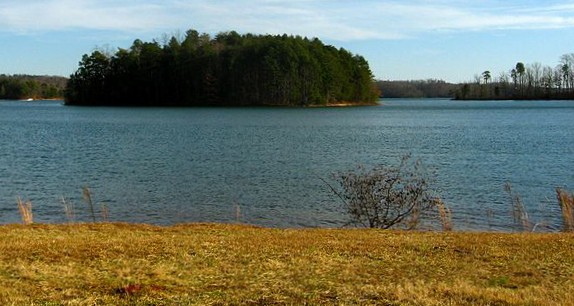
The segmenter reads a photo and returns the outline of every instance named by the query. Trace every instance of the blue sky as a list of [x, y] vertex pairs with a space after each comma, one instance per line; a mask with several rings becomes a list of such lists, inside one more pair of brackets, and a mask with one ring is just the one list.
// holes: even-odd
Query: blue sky
[[0, 74], [43, 74], [67, 76], [74, 72], [82, 55], [98, 47], [113, 49], [119, 47], [128, 48], [136, 37], [148, 42], [155, 39], [161, 42], [164, 35], [183, 33], [189, 29], [214, 34], [223, 31], [235, 30], [241, 33], [272, 34], [290, 34], [320, 38], [324, 43], [344, 48], [367, 59], [377, 79], [423, 79], [432, 78], [455, 82], [472, 80], [475, 75], [489, 69], [494, 76], [511, 69], [518, 60], [527, 64], [536, 62], [554, 67], [562, 54], [574, 53], [574, 1], [543, 1], [488, 0], [476, 1], [450, 0], [416, 0], [412, 1], [360, 0], [347, 1], [339, 0], [222, 0], [218, 1], [164, 0], [1, 0], [0, 5]]

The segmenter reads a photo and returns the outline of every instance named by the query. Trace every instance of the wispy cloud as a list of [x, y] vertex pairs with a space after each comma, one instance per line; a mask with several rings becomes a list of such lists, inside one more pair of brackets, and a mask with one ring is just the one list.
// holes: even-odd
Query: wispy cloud
[[141, 3], [134, 1], [55, 0], [39, 1], [35, 0], [29, 1], [14, 1], [8, 0], [0, 4], [0, 25], [6, 30], [25, 33], [29, 32], [48, 31], [70, 29], [122, 30], [127, 31], [146, 30], [163, 26], [169, 12], [157, 4], [151, 2]]
[[533, 2], [527, 6], [517, 1], [498, 1], [492, 0], [475, 3], [468, 1], [446, 0], [428, 1], [391, 1], [295, 0], [289, 1], [267, 0], [239, 0], [205, 1], [183, 0], [151, 0], [141, 1], [129, 0], [105, 1], [89, 0], [5, 0], [0, 5], [0, 31], [23, 33], [73, 29], [86, 29], [130, 32], [145, 31], [171, 31], [192, 28], [207, 32], [237, 30], [241, 32], [298, 34], [338, 40], [395, 39], [416, 36], [430, 32], [445, 31], [478, 31], [508, 29], [541, 29], [574, 27], [574, 3], [568, 2], [546, 5], [542, 2]]

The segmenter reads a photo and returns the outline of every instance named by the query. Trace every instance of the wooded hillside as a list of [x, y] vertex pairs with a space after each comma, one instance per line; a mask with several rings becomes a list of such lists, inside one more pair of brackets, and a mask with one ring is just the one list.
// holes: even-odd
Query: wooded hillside
[[401, 80], [386, 81], [380, 80], [376, 82], [376, 85], [382, 94], [382, 98], [451, 98], [459, 87], [458, 84], [448, 83], [442, 80], [432, 79], [426, 80], [411, 80], [399, 81]]
[[373, 77], [367, 61], [361, 56], [324, 44], [318, 38], [310, 39], [285, 35], [241, 35], [235, 32], [219, 33], [213, 39], [207, 34], [200, 34], [194, 30], [188, 30], [183, 38], [172, 37], [163, 44], [135, 40], [130, 49], [120, 49], [114, 54], [98, 51], [83, 56], [77, 71], [71, 76], [66, 94], [66, 104], [75, 105], [179, 106], [220, 105], [276, 105], [295, 106], [322, 105], [332, 103], [372, 103], [379, 97], [373, 82]]
[[64, 91], [66, 85], [67, 79], [63, 77], [53, 76], [41, 76], [19, 75], [0, 75], [0, 99], [38, 99], [50, 99], [63, 97]]

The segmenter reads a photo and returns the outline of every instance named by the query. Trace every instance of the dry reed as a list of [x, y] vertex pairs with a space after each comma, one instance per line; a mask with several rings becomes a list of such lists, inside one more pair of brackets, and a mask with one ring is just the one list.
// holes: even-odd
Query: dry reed
[[447, 207], [443, 201], [439, 198], [438, 198], [434, 201], [436, 201], [436, 206], [438, 210], [440, 221], [443, 231], [451, 231], [453, 230], [452, 217], [452, 213], [449, 207]]
[[531, 231], [533, 228], [529, 219], [528, 214], [520, 196], [520, 195], [516, 194], [513, 192], [511, 184], [508, 182], [504, 184], [504, 189], [509, 195], [511, 200], [512, 208], [512, 212], [515, 224], [519, 224], [522, 228], [523, 231]]
[[24, 202], [20, 197], [17, 197], [17, 201], [20, 214], [21, 215], [22, 223], [26, 225], [33, 223], [33, 220], [32, 205], [31, 201]]
[[73, 202], [72, 202], [64, 197], [63, 195], [61, 199], [63, 205], [65, 214], [68, 221], [70, 222], [74, 222], [75, 220], [75, 211]]
[[107, 204], [102, 202], [100, 208], [101, 216], [103, 221], [106, 222], [108, 221], [109, 217], [109, 209], [107, 205]]
[[563, 231], [568, 232], [574, 232], [574, 194], [570, 194], [565, 190], [561, 188], [556, 188], [557, 197], [561, 210], [563, 222]]
[[91, 192], [88, 186], [84, 186], [83, 189], [83, 197], [84, 199], [87, 203], [89, 205], [93, 221], [94, 222], [96, 222], [96, 218], [95, 214], [94, 207], [92, 199]]
[[241, 210], [240, 206], [238, 202], [236, 202], [234, 203], [235, 213], [235, 219], [237, 223], [241, 223]]

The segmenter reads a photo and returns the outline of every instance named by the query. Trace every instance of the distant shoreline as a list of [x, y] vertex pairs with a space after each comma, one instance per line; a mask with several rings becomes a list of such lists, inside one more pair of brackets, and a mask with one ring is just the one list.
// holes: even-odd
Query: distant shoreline
[[64, 101], [64, 98], [62, 97], [60, 98], [40, 98], [36, 99], [34, 98], [22, 99], [17, 100], [19, 101], [27, 102], [30, 101]]
[[25, 98], [23, 99], [0, 99], [0, 101], [13, 101], [24, 102], [43, 101], [64, 101], [64, 98], [36, 98], [38, 99], [30, 98]]
[[308, 105], [303, 107], [307, 107], [309, 108], [336, 107], [349, 107], [368, 106], [376, 106], [380, 104], [376, 102], [368, 103], [364, 103], [358, 102], [360, 103], [346, 102], [341, 102], [339, 103], [328, 103], [323, 105], [317, 104], [319, 105]]
[[[352, 102], [344, 101], [346, 102], [341, 102], [321, 104], [305, 105], [300, 106], [294, 105], [288, 105], [287, 107], [319, 108], [342, 107], [351, 107], [372, 106], [382, 105], [380, 102]], [[12, 99], [0, 99], [0, 101], [11, 101], [26, 102], [49, 101], [60, 101], [65, 102], [65, 98], [61, 97], [55, 98], [34, 98]], [[264, 104], [262, 105], [246, 105], [242, 106], [230, 104], [229, 105], [213, 106], [214, 107], [279, 107], [285, 107], [285, 105]], [[196, 106], [189, 106], [190, 108], [199, 107], [208, 107], [211, 105], [207, 105], [203, 106], [200, 105]], [[139, 107], [162, 107], [160, 106], [136, 106]], [[171, 107], [170, 105], [165, 107]], [[105, 104], [101, 106], [106, 106]]]
[[452, 98], [452, 100], [457, 101], [574, 101], [574, 98], [570, 97], [563, 97], [565, 98], [555, 97], [542, 98], [538, 97], [526, 97], [522, 98], [518, 97], [511, 98], [513, 97], [505, 98], [458, 98], [454, 97], [456, 98]]

